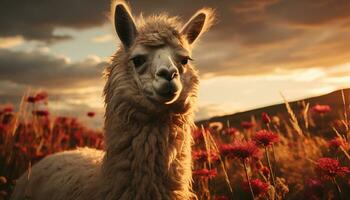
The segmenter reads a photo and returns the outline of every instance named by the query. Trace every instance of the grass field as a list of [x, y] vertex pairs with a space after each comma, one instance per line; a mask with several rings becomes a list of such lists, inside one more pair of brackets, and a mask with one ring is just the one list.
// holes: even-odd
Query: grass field
[[[193, 131], [194, 144], [192, 153], [194, 162], [193, 170], [194, 190], [200, 199], [275, 199], [347, 199], [350, 193], [349, 149], [348, 143], [350, 138], [348, 114], [349, 108], [345, 98], [341, 98], [342, 106], [338, 107], [322, 104], [310, 104], [306, 101], [301, 104], [302, 109], [297, 112], [286, 101], [284, 111], [286, 117], [278, 116], [263, 112], [251, 116], [249, 120], [241, 120], [239, 124], [228, 121], [223, 122], [206, 122], [198, 125], [197, 129]], [[40, 92], [31, 96], [24, 96], [19, 109], [15, 111], [11, 105], [4, 105], [0, 107], [0, 199], [8, 199], [15, 184], [15, 180], [25, 171], [45, 156], [58, 152], [85, 146], [103, 149], [103, 135], [102, 131], [91, 129], [88, 124], [79, 123], [79, 119], [62, 116], [52, 116], [49, 110], [44, 109], [49, 97], [46, 92]], [[95, 118], [93, 111], [87, 111], [86, 117]]]

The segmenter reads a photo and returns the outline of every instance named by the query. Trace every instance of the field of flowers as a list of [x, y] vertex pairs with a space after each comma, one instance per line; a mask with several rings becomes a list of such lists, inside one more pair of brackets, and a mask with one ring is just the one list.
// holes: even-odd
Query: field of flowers
[[[349, 141], [350, 137], [348, 115], [349, 107], [343, 98], [344, 108], [333, 108], [328, 105], [317, 104], [313, 105], [305, 104], [301, 112], [294, 112], [287, 102], [285, 112], [289, 117], [272, 116], [264, 112], [252, 117], [250, 121], [241, 121], [239, 125], [234, 126], [227, 123], [215, 122], [199, 124], [197, 129], [193, 131], [194, 142], [192, 155], [194, 162], [193, 171], [194, 189], [200, 199], [312, 199], [350, 199], [350, 170]], [[103, 132], [88, 128], [77, 119], [64, 116], [53, 116], [45, 107], [48, 101], [48, 94], [44, 92], [38, 92], [29, 96], [24, 96], [19, 108], [16, 112], [11, 105], [0, 106], [0, 199], [8, 199], [15, 184], [15, 180], [27, 169], [44, 157], [53, 153], [85, 146], [103, 149]], [[327, 117], [330, 112], [338, 113], [337, 119]], [[87, 111], [87, 117], [95, 117], [95, 112]]]

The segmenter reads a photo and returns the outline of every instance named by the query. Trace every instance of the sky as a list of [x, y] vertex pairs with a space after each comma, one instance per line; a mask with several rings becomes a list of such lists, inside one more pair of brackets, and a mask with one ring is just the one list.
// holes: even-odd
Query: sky
[[[201, 7], [213, 7], [217, 14], [216, 22], [210, 31], [203, 36], [196, 46], [193, 54], [194, 62], [200, 72], [200, 91], [196, 116], [197, 120], [214, 116], [238, 112], [282, 102], [281, 92], [289, 101], [327, 93], [337, 89], [350, 87], [350, 1], [346, 0], [214, 0], [151, 0], [143, 1], [129, 0], [134, 17], [163, 13], [180, 16], [184, 23]], [[102, 77], [102, 72], [109, 60], [120, 44], [112, 23], [109, 19], [110, 0], [51, 0], [39, 1], [1, 0], [0, 5], [0, 77], [0, 104], [13, 103], [17, 105], [25, 91], [46, 90], [50, 95], [49, 108], [54, 115], [78, 116], [87, 121], [86, 112], [93, 111], [98, 114], [90, 123], [95, 126], [102, 125], [104, 108], [102, 90], [105, 81]]]

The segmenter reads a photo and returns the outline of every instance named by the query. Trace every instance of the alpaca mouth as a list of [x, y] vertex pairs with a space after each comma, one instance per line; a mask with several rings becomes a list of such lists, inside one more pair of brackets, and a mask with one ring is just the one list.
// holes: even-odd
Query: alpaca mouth
[[170, 104], [176, 101], [178, 98], [180, 94], [182, 87], [178, 85], [171, 81], [172, 82], [168, 82], [160, 84], [154, 84], [153, 87], [154, 92], [156, 100], [164, 103], [165, 104]]
[[170, 104], [174, 102], [178, 98], [179, 94], [179, 92], [178, 91], [174, 91], [171, 89], [165, 92], [164, 91], [160, 92], [155, 91], [156, 95], [158, 100], [164, 102], [166, 104]]
[[170, 97], [175, 95], [176, 93], [177, 92], [175, 87], [169, 82], [170, 83], [164, 84], [163, 84], [161, 88], [159, 88], [155, 89], [155, 91], [159, 96], [166, 97]]

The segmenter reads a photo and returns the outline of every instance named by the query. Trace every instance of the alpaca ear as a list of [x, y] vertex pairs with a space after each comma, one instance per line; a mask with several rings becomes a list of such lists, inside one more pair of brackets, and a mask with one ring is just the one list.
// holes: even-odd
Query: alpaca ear
[[137, 35], [137, 30], [134, 21], [130, 12], [128, 8], [125, 4], [121, 3], [116, 5], [114, 15], [114, 22], [115, 28], [119, 38], [123, 44], [126, 49], [130, 48], [132, 45]]
[[215, 13], [213, 9], [207, 8], [205, 8], [200, 10], [190, 18], [190, 19], [184, 26], [181, 31], [181, 34], [184, 35], [190, 45], [191, 45], [198, 39], [200, 35], [208, 30], [212, 25], [215, 18]]

